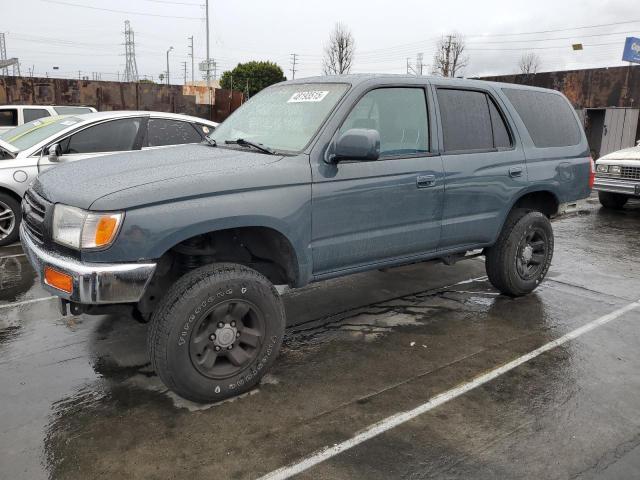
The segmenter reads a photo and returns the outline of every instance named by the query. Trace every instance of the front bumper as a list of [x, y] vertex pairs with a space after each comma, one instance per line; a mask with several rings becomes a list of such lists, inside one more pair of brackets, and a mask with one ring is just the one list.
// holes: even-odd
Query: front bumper
[[593, 189], [597, 191], [609, 192], [623, 194], [633, 196], [640, 195], [640, 181], [626, 180], [608, 177], [602, 177], [596, 176]]
[[[42, 282], [43, 288], [55, 295], [73, 302], [83, 304], [99, 304], [132, 303], [139, 301], [156, 268], [156, 263], [124, 263], [120, 264], [86, 263], [51, 252], [37, 245], [21, 224], [20, 229], [20, 236], [23, 249], [29, 261], [40, 277]], [[42, 280], [45, 266], [49, 266], [57, 270], [73, 276], [73, 288], [70, 294], [49, 285]]]

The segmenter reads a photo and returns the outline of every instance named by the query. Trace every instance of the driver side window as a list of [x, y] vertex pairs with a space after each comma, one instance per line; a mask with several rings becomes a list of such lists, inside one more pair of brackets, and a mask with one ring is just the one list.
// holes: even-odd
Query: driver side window
[[141, 118], [129, 118], [117, 120], [109, 121], [84, 129], [62, 141], [60, 144], [62, 154], [74, 154], [107, 152], [128, 151], [133, 149], [141, 122]]
[[350, 129], [357, 128], [378, 130], [381, 141], [380, 150], [380, 157], [411, 155], [429, 152], [428, 125], [428, 120], [425, 93], [422, 88], [394, 88], [378, 88], [365, 94], [351, 111], [340, 128], [339, 135]]

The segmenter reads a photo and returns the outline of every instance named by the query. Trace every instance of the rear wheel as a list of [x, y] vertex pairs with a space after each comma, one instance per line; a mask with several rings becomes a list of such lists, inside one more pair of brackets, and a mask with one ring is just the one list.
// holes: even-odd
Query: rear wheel
[[19, 202], [11, 196], [4, 193], [0, 193], [0, 246], [5, 246], [13, 243], [17, 241], [19, 236], [19, 225], [21, 218], [21, 212]]
[[602, 206], [606, 208], [613, 209], [622, 209], [629, 199], [626, 195], [610, 192], [599, 191], [598, 194], [599, 200]]
[[167, 387], [186, 399], [202, 403], [217, 401], [248, 391], [258, 383], [274, 361], [281, 344], [285, 325], [284, 309], [277, 291], [266, 278], [254, 270], [235, 264], [213, 264], [193, 271], [184, 276], [173, 286], [160, 303], [152, 319], [148, 340], [149, 354], [154, 368]]
[[521, 296], [529, 293], [534, 290], [545, 277], [550, 265], [553, 254], [554, 244], [553, 232], [549, 219], [540, 212], [517, 209], [511, 212], [496, 243], [486, 251], [486, 271], [491, 283], [504, 294], [512, 296]]

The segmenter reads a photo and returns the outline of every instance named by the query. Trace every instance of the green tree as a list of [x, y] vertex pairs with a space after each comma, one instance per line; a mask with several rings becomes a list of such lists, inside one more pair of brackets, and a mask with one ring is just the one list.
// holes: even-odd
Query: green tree
[[261, 90], [273, 84], [286, 80], [282, 70], [277, 64], [267, 61], [251, 61], [246, 63], [239, 63], [233, 70], [224, 72], [221, 77], [220, 84], [223, 89], [230, 89], [242, 91], [246, 94], [248, 89], [249, 96], [253, 96]]

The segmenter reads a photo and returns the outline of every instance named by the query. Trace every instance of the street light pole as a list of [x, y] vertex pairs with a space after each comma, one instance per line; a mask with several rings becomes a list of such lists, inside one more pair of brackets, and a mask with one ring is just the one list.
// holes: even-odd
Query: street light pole
[[170, 46], [166, 53], [167, 63], [167, 85], [171, 84], [170, 83], [170, 76], [169, 57], [169, 52], [173, 50], [173, 46]]

